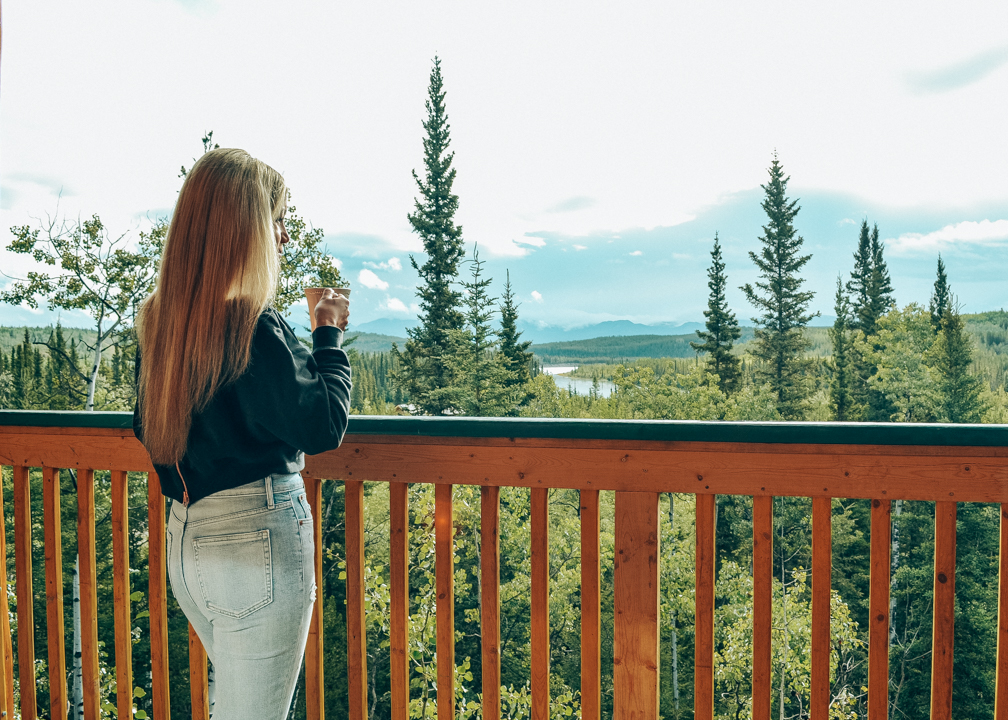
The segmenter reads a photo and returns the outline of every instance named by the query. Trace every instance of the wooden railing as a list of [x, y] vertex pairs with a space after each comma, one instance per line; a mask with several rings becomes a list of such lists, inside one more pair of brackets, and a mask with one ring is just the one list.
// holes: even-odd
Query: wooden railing
[[[811, 718], [827, 720], [830, 700], [831, 497], [871, 499], [868, 719], [881, 720], [888, 715], [888, 651], [891, 503], [898, 499], [936, 501], [931, 718], [951, 717], [957, 501], [1002, 504], [995, 720], [1008, 720], [1008, 426], [978, 426], [666, 422], [354, 417], [340, 450], [308, 458], [304, 476], [319, 538], [322, 479], [345, 482], [348, 674], [350, 718], [366, 717], [367, 652], [365, 643], [363, 481], [390, 484], [390, 661], [392, 718], [408, 717], [408, 483], [435, 484], [438, 719], [455, 718], [452, 485], [481, 485], [481, 605], [483, 718], [499, 718], [500, 672], [498, 519], [500, 486], [531, 488], [531, 690], [533, 719], [549, 717], [549, 640], [548, 489], [564, 487], [581, 491], [581, 704], [583, 720], [598, 720], [601, 708], [599, 491], [615, 491], [614, 637], [613, 705], [615, 718], [658, 718], [659, 685], [659, 492], [696, 494], [695, 719], [712, 720], [714, 714], [714, 556], [715, 495], [724, 494], [753, 496], [753, 719], [769, 720], [771, 705], [772, 496], [812, 497]], [[29, 468], [42, 468], [51, 707], [66, 707], [61, 566], [60, 495], [55, 468], [77, 469], [85, 717], [98, 719], [98, 699], [93, 471], [111, 470], [115, 603], [115, 662], [119, 679], [118, 717], [130, 717], [132, 699], [126, 495], [126, 471], [151, 471], [147, 455], [133, 436], [127, 413], [0, 413], [0, 464], [12, 466], [18, 628], [33, 627]], [[148, 488], [152, 688], [154, 718], [169, 718], [167, 618], [164, 543], [165, 507], [156, 474], [149, 473]], [[307, 717], [323, 718], [322, 602], [315, 605], [306, 656]], [[3, 711], [10, 717], [14, 705], [12, 653], [5, 573], [0, 579], [0, 634]], [[36, 717], [33, 633], [17, 632], [22, 718]], [[195, 634], [189, 633], [193, 718], [207, 718], [206, 657]], [[321, 553], [317, 547], [316, 566], [321, 577]], [[7, 556], [0, 532], [0, 556]]]

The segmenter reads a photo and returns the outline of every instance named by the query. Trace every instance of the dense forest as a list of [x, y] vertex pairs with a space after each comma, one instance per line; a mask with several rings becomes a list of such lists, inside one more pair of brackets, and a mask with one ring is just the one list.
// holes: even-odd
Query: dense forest
[[[418, 275], [419, 325], [388, 353], [347, 344], [354, 375], [354, 413], [579, 418], [1004, 423], [1007, 419], [1008, 313], [961, 314], [939, 256], [933, 296], [898, 308], [878, 231], [865, 220], [851, 242], [852, 268], [837, 280], [833, 328], [809, 328], [811, 294], [801, 273], [809, 259], [795, 225], [800, 208], [786, 193], [789, 179], [775, 154], [763, 190], [766, 225], [755, 231], [751, 260], [760, 279], [742, 289], [757, 315], [753, 329], [741, 328], [725, 299], [728, 275], [716, 235], [712, 240], [705, 328], [692, 337], [583, 341], [574, 348], [587, 361], [576, 373], [615, 384], [612, 394], [572, 394], [538, 369], [549, 353], [537, 358], [518, 330], [518, 310], [508, 276], [496, 298], [474, 244], [471, 252], [454, 217], [458, 204], [440, 64], [435, 60], [428, 92], [423, 171], [416, 173], [417, 199], [409, 220], [425, 250], [410, 261]], [[0, 331], [0, 408], [131, 411], [134, 405], [135, 307], [150, 291], [167, 225], [160, 221], [133, 254], [118, 255], [129, 272], [102, 275], [101, 252], [113, 251], [97, 216], [56, 240], [32, 228], [14, 228], [13, 251], [44, 256], [54, 247], [51, 266], [96, 274], [88, 281], [109, 290], [105, 299], [63, 291], [83, 284], [41, 274], [2, 292], [4, 302], [48, 302], [92, 312], [97, 324], [91, 333], [59, 327]], [[929, 715], [934, 503], [895, 501], [893, 509], [889, 717], [922, 718]], [[993, 717], [999, 508], [960, 503], [957, 540], [954, 716], [974, 719]], [[810, 499], [774, 499], [773, 713], [787, 720], [808, 718], [811, 523]], [[725, 719], [751, 717], [752, 499], [724, 495], [716, 501], [716, 715]], [[866, 717], [869, 507], [866, 499], [833, 500], [832, 719]], [[693, 718], [694, 495], [661, 496], [661, 716]], [[551, 698], [554, 716], [579, 716], [580, 574], [578, 497], [573, 490], [549, 492]], [[500, 514], [503, 717], [529, 717], [529, 671], [530, 500], [528, 490], [504, 488]], [[432, 486], [413, 485], [410, 491], [411, 717], [427, 719], [437, 714]], [[458, 709], [461, 718], [480, 716], [479, 495], [472, 487], [455, 488], [455, 606]], [[343, 485], [333, 480], [323, 485], [321, 544], [324, 558], [318, 598], [325, 608], [325, 714], [340, 718], [347, 714]], [[368, 687], [369, 717], [390, 716], [388, 625], [388, 488], [381, 483], [365, 484]], [[149, 621], [146, 614], [147, 525], [144, 476], [130, 475], [130, 559], [133, 572], [135, 717], [149, 712]], [[323, 235], [290, 210], [290, 240], [274, 305], [281, 313], [292, 306], [305, 282], [341, 287], [338, 267], [320, 248]], [[112, 596], [108, 473], [95, 474], [103, 698], [114, 699]], [[601, 493], [603, 714], [612, 715], [613, 559], [613, 495]], [[172, 598], [169, 602], [172, 717], [190, 717], [186, 620]], [[65, 606], [73, 607], [75, 475], [61, 472]], [[44, 623], [37, 621], [38, 698], [49, 717]], [[37, 619], [45, 617], [43, 547], [36, 542], [32, 556]], [[31, 471], [34, 538], [42, 538], [41, 473]], [[629, 354], [632, 347], [670, 348], [669, 357]], [[291, 714], [305, 718], [303, 678]], [[12, 497], [12, 473], [4, 467], [4, 497]], [[74, 253], [99, 253], [86, 263], [74, 262]], [[13, 523], [6, 522], [7, 546], [13, 547]], [[115, 708], [105, 701], [102, 717], [114, 717]]]

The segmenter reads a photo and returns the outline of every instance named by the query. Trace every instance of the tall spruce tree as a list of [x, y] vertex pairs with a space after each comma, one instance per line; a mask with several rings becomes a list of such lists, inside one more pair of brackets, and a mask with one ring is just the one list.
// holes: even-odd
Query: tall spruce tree
[[863, 331], [866, 336], [875, 334], [879, 318], [891, 308], [894, 302], [892, 284], [884, 257], [884, 247], [879, 238], [879, 231], [876, 223], [870, 231], [867, 220], [863, 220], [859, 237], [858, 247], [854, 255], [855, 264], [846, 288], [851, 296], [852, 328]]
[[522, 332], [517, 329], [518, 309], [513, 293], [508, 270], [503, 294], [500, 301], [501, 321], [501, 328], [499, 334], [500, 343], [499, 348], [502, 363], [507, 373], [505, 382], [508, 387], [522, 386], [530, 380], [530, 366], [533, 354], [529, 349], [532, 344], [531, 340], [520, 340]]
[[716, 232], [714, 246], [711, 252], [712, 261], [708, 271], [708, 283], [709, 291], [708, 309], [704, 311], [706, 331], [696, 330], [697, 335], [702, 342], [690, 342], [691, 347], [697, 351], [709, 354], [706, 363], [709, 371], [717, 376], [720, 389], [729, 395], [739, 388], [741, 360], [732, 353], [733, 343], [740, 337], [741, 333], [735, 316], [728, 306], [725, 294], [727, 280], [718, 236]]
[[870, 288], [871, 316], [875, 323], [895, 305], [894, 292], [886, 263], [884, 259], [884, 246], [880, 240], [877, 222], [873, 227], [871, 238], [872, 268]]
[[769, 183], [761, 186], [766, 194], [761, 205], [769, 218], [761, 238], [762, 248], [759, 254], [750, 251], [749, 256], [759, 271], [760, 281], [742, 286], [747, 299], [761, 314], [752, 320], [756, 325], [754, 355], [763, 362], [758, 369], [758, 377], [769, 384], [777, 400], [777, 408], [784, 419], [800, 419], [804, 414], [804, 405], [809, 392], [807, 368], [809, 364], [803, 353], [811, 346], [803, 332], [809, 321], [819, 313], [809, 313], [808, 307], [815, 293], [801, 290], [804, 281], [799, 273], [812, 256], [799, 254], [804, 241], [796, 232], [793, 222], [800, 209], [797, 200], [789, 200], [786, 194], [788, 180], [775, 152], [769, 172]]
[[857, 419], [856, 405], [854, 391], [854, 359], [850, 335], [851, 315], [851, 304], [845, 292], [841, 277], [838, 275], [834, 310], [837, 317], [829, 333], [833, 348], [831, 367], [833, 373], [830, 383], [830, 406], [834, 421], [847, 421]]
[[408, 331], [409, 337], [402, 352], [396, 346], [392, 349], [399, 364], [392, 380], [406, 393], [420, 412], [436, 415], [455, 409], [459, 379], [455, 374], [459, 364], [452, 359], [460, 350], [457, 331], [463, 327], [464, 319], [461, 309], [461, 294], [455, 287], [460, 262], [464, 256], [462, 228], [453, 221], [459, 200], [452, 190], [457, 171], [452, 167], [453, 153], [449, 151], [450, 129], [446, 112], [440, 60], [435, 56], [426, 102], [427, 118], [423, 125], [426, 135], [423, 142], [425, 171], [422, 177], [413, 172], [420, 196], [415, 201], [415, 211], [407, 216], [411, 226], [422, 240], [426, 258], [421, 266], [412, 254], [409, 259], [423, 282], [417, 293], [420, 300], [420, 325]]
[[954, 423], [973, 423], [980, 422], [984, 407], [981, 397], [982, 380], [969, 372], [972, 359], [972, 344], [959, 311], [950, 301], [941, 317], [939, 334], [931, 351], [940, 377], [940, 389], [942, 421]]
[[945, 266], [940, 254], [938, 256], [936, 278], [934, 285], [934, 290], [931, 298], [929, 307], [932, 324], [936, 332], [940, 331], [942, 320], [945, 314], [951, 307], [950, 302], [951, 295]]

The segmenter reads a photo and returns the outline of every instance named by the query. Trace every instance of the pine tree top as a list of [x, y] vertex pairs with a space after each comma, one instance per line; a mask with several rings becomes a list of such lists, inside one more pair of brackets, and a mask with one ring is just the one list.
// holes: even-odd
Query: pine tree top
[[932, 325], [935, 327], [936, 331], [940, 328], [942, 320], [945, 315], [951, 308], [951, 297], [945, 265], [939, 253], [937, 263], [936, 279], [934, 285], [934, 291], [932, 295], [929, 307]]

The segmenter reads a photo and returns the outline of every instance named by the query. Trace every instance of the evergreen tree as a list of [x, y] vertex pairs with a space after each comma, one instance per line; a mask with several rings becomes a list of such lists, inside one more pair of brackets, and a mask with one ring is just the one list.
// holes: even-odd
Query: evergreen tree
[[515, 302], [508, 271], [500, 306], [501, 316], [501, 327], [499, 335], [501, 361], [507, 373], [505, 382], [507, 386], [512, 387], [524, 385], [531, 379], [530, 369], [533, 353], [529, 351], [531, 340], [520, 341], [521, 331], [517, 331], [518, 306]]
[[851, 307], [849, 299], [845, 293], [840, 276], [838, 276], [835, 303], [836, 319], [832, 328], [829, 332], [833, 347], [832, 367], [833, 373], [830, 383], [830, 404], [834, 421], [847, 421], [857, 419], [857, 415], [853, 390], [854, 373], [851, 341], [850, 337]]
[[764, 363], [757, 374], [761, 381], [768, 382], [777, 400], [777, 411], [786, 419], [800, 419], [803, 415], [803, 407], [809, 391], [806, 373], [808, 363], [803, 356], [810, 344], [803, 333], [807, 323], [818, 314], [810, 314], [807, 309], [815, 293], [801, 290], [804, 280], [798, 274], [812, 256], [799, 254], [804, 241], [796, 232], [793, 221], [800, 209], [796, 200], [790, 201], [786, 195], [788, 180], [775, 152], [769, 172], [770, 180], [763, 188], [766, 196], [761, 204], [769, 219], [760, 240], [763, 246], [760, 254], [750, 251], [749, 256], [756, 266], [762, 279], [754, 286], [747, 284], [741, 288], [749, 301], [762, 314], [752, 319], [756, 326], [754, 355]]
[[461, 283], [465, 291], [465, 329], [456, 332], [460, 337], [457, 343], [462, 350], [452, 358], [456, 366], [454, 374], [460, 380], [458, 388], [454, 390], [453, 406], [468, 415], [481, 416], [499, 416], [509, 410], [507, 376], [498, 348], [497, 335], [491, 324], [494, 312], [495, 301], [488, 293], [492, 279], [483, 276], [483, 263], [475, 247], [470, 265], [471, 281]]
[[940, 408], [943, 422], [968, 423], [980, 421], [984, 408], [981, 398], [982, 380], [969, 372], [972, 359], [971, 341], [965, 330], [965, 325], [956, 307], [949, 303], [941, 317], [939, 334], [931, 351], [934, 358], [934, 365], [940, 376]]
[[695, 331], [702, 343], [690, 342], [690, 346], [696, 351], [708, 353], [707, 364], [708, 370], [719, 378], [718, 383], [721, 390], [728, 395], [738, 389], [740, 380], [740, 359], [732, 353], [733, 343], [742, 335], [735, 316], [728, 306], [725, 294], [727, 280], [719, 240], [716, 232], [714, 246], [711, 252], [712, 263], [708, 270], [708, 286], [710, 291], [708, 303], [708, 309], [703, 312], [706, 318], [706, 331]]
[[883, 254], [884, 247], [879, 238], [879, 225], [875, 224], [872, 231], [871, 238], [872, 266], [870, 289], [870, 307], [874, 325], [895, 303], [891, 280]]
[[457, 330], [462, 328], [464, 320], [460, 307], [461, 294], [453, 287], [464, 252], [461, 226], [455, 224], [454, 217], [458, 207], [458, 196], [451, 191], [457, 173], [452, 167], [453, 153], [449, 151], [450, 131], [444, 103], [445, 96], [439, 59], [435, 57], [426, 101], [427, 119], [423, 124], [426, 134], [423, 144], [425, 171], [423, 178], [412, 172], [421, 196], [415, 200], [415, 211], [408, 215], [409, 222], [423, 242], [426, 259], [421, 266], [411, 254], [410, 261], [424, 283], [417, 292], [420, 302], [420, 325], [408, 331], [409, 338], [402, 353], [395, 345], [393, 351], [398, 361], [398, 368], [393, 377], [422, 413], [439, 415], [454, 408], [458, 380], [453, 369], [459, 366], [452, 357], [460, 351], [456, 342]]
[[934, 284], [934, 291], [931, 298], [929, 307], [932, 324], [936, 332], [940, 331], [942, 320], [945, 314], [950, 308], [950, 289], [948, 283], [945, 266], [939, 253], [937, 264], [936, 280]]
[[863, 220], [860, 232], [857, 250], [854, 254], [854, 267], [846, 287], [849, 294], [852, 314], [851, 321], [851, 329], [864, 330], [865, 325], [870, 326], [870, 330], [865, 332], [870, 335], [874, 330], [874, 324], [871, 317], [871, 290], [874, 260], [871, 245], [871, 237], [867, 220]]

